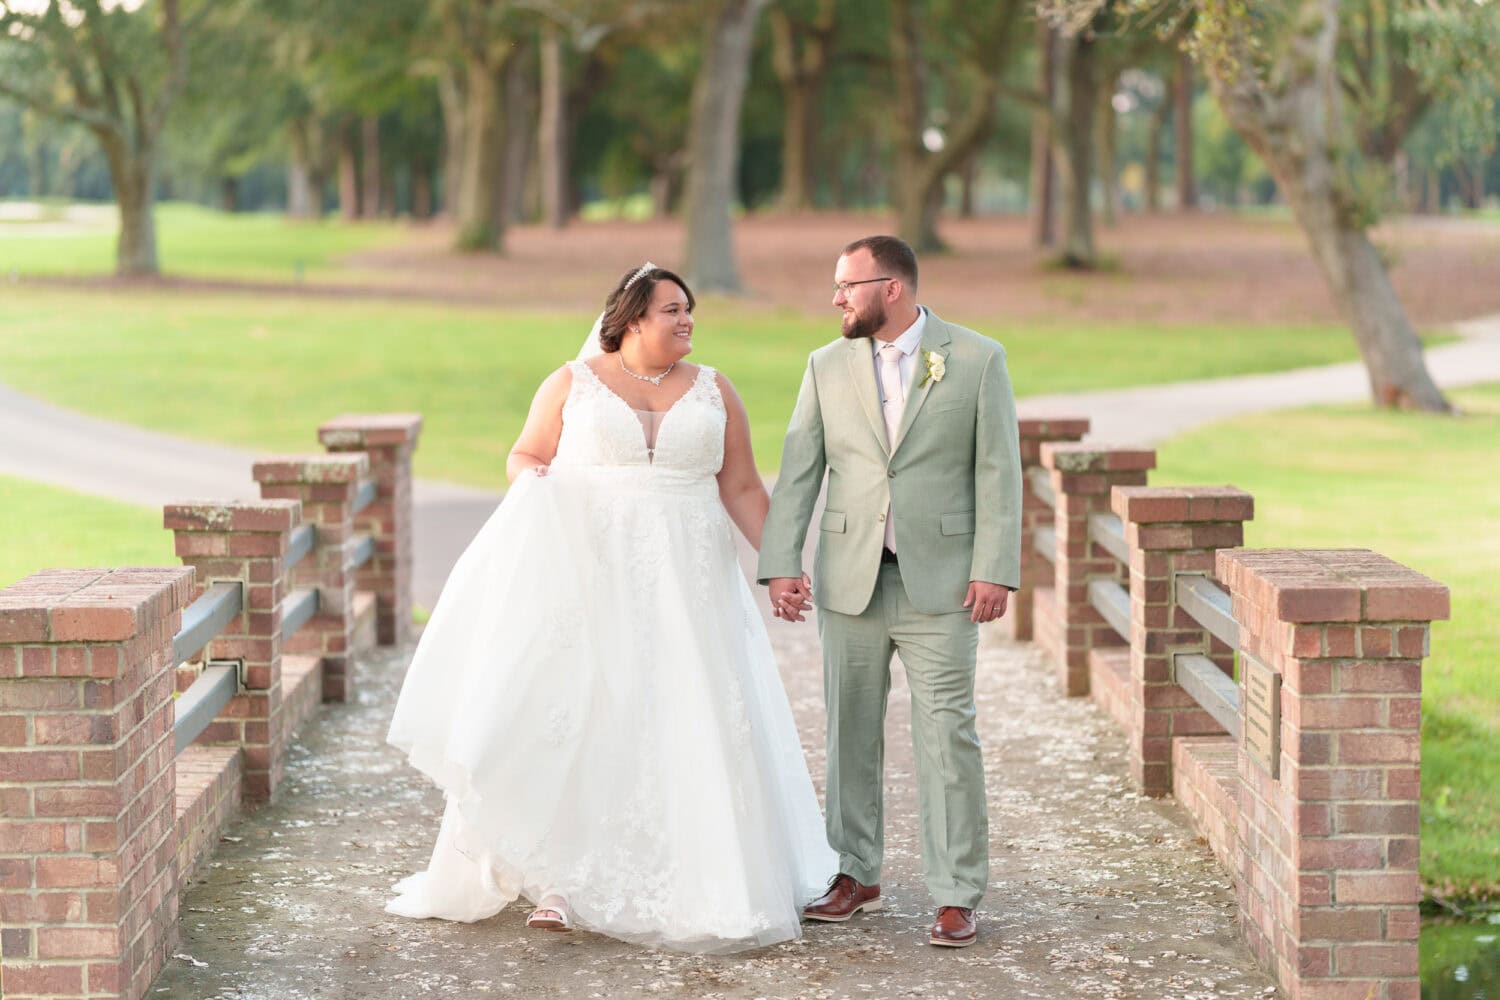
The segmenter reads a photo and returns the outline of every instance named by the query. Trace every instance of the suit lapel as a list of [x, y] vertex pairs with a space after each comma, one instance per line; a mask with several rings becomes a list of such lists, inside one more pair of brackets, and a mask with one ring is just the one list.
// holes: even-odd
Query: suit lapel
[[948, 352], [944, 349], [951, 340], [951, 335], [946, 324], [929, 311], [921, 343], [916, 357], [912, 384], [895, 441], [890, 450], [893, 455], [903, 441], [936, 382], [927, 378], [927, 353], [931, 353], [946, 358]]
[[862, 338], [848, 341], [849, 350], [847, 356], [851, 378], [858, 398], [874, 434], [888, 455], [893, 450], [888, 443], [885, 425], [881, 412], [879, 393], [875, 378], [874, 363], [869, 340]]

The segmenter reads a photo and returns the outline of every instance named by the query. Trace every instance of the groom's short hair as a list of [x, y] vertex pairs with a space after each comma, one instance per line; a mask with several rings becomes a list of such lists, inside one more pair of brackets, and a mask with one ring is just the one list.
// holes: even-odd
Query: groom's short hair
[[886, 235], [874, 235], [853, 241], [843, 249], [841, 256], [847, 256], [861, 249], [867, 249], [880, 268], [897, 276], [908, 286], [915, 289], [918, 283], [918, 266], [915, 253], [906, 242], [897, 237]]

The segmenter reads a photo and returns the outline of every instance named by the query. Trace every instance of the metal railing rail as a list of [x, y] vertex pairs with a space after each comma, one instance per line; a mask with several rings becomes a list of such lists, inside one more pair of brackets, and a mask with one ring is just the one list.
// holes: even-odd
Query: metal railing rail
[[[1177, 653], [1172, 658], [1173, 681], [1180, 686], [1231, 735], [1238, 739], [1241, 734], [1241, 711], [1239, 685], [1208, 657], [1194, 653]], [[1209, 633], [1239, 652], [1239, 627], [1232, 614], [1230, 595], [1204, 574], [1177, 574], [1174, 579], [1175, 603]]]
[[[1128, 589], [1112, 579], [1097, 578], [1089, 581], [1087, 590], [1089, 602], [1122, 639], [1130, 642], [1130, 599]], [[1121, 519], [1113, 514], [1099, 513], [1088, 516], [1088, 534], [1091, 541], [1103, 548], [1122, 565], [1128, 568], [1130, 559]]]
[[1241, 718], [1238, 683], [1209, 658], [1195, 653], [1180, 653], [1173, 656], [1173, 681], [1181, 687], [1230, 734], [1238, 739], [1241, 733]]
[[377, 498], [378, 492], [378, 485], [374, 479], [365, 479], [359, 483], [351, 507], [351, 512], [356, 513], [360, 512]]
[[1176, 604], [1189, 614], [1210, 633], [1235, 649], [1239, 649], [1239, 631], [1237, 623], [1232, 616], [1230, 595], [1226, 591], [1216, 585], [1206, 576], [1199, 574], [1180, 574], [1175, 577]]
[[243, 585], [236, 581], [212, 583], [205, 592], [183, 611], [181, 630], [173, 637], [173, 652], [176, 664], [180, 664], [197, 652], [222, 631], [227, 624], [244, 609]]
[[1057, 539], [1055, 527], [1044, 527], [1035, 529], [1033, 537], [1033, 549], [1041, 556], [1049, 562], [1055, 564]]
[[1034, 495], [1049, 507], [1055, 509], [1057, 502], [1056, 496], [1051, 483], [1050, 473], [1044, 468], [1037, 466], [1027, 471], [1027, 479]]
[[309, 587], [298, 589], [286, 595], [283, 602], [282, 626], [281, 635], [284, 644], [301, 627], [318, 612], [320, 605], [320, 591], [316, 588]]
[[176, 752], [180, 753], [202, 734], [207, 727], [238, 692], [239, 684], [238, 663], [209, 663], [189, 688], [178, 697], [175, 703], [174, 737]]
[[1096, 513], [1088, 517], [1088, 533], [1091, 540], [1102, 547], [1124, 566], [1128, 567], [1130, 563], [1129, 549], [1126, 540], [1122, 521], [1117, 515], [1110, 513]]
[[375, 551], [375, 539], [368, 533], [355, 536], [351, 550], [351, 557], [350, 568], [356, 568], [362, 566], [371, 559]]
[[290, 537], [284, 564], [284, 569], [289, 570], [298, 563], [313, 550], [317, 543], [317, 534], [315, 525], [306, 522], [293, 530]]
[[[237, 580], [210, 584], [200, 596], [183, 611], [181, 630], [173, 637], [174, 667], [202, 649], [226, 627], [244, 608], [243, 585]], [[239, 684], [238, 667], [233, 664], [210, 664], [186, 691], [176, 699], [173, 729], [177, 753], [191, 744], [237, 692]]]
[[1096, 609], [1115, 632], [1128, 642], [1130, 638], [1130, 598], [1125, 588], [1115, 581], [1101, 578], [1089, 580], [1087, 591], [1090, 604]]

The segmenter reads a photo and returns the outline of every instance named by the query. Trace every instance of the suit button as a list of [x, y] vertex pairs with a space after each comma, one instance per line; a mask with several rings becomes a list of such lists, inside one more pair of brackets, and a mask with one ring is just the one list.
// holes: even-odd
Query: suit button
[[888, 478], [895, 478], [896, 474], [894, 470], [890, 470], [892, 471], [888, 471]]
[[882, 522], [882, 523], [886, 520], [886, 516], [884, 513], [880, 513], [877, 518], [878, 522]]

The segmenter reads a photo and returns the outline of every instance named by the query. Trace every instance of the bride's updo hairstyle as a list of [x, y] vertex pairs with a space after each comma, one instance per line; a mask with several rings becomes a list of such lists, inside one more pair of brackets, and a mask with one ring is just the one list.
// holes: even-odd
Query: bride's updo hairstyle
[[695, 306], [695, 297], [685, 281], [675, 273], [664, 268], [653, 267], [645, 270], [634, 269], [625, 273], [607, 299], [600, 324], [599, 343], [604, 352], [613, 353], [618, 351], [631, 323], [645, 315], [657, 284], [663, 281], [675, 282], [686, 295], [690, 313]]

